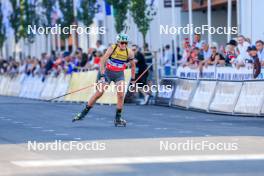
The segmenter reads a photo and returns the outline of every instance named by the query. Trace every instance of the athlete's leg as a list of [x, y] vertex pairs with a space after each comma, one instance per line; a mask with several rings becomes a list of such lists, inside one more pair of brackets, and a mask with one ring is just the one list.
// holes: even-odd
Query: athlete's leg
[[107, 83], [99, 83], [96, 88], [96, 90], [95, 94], [91, 97], [87, 103], [88, 108], [89, 107], [92, 107], [96, 102], [103, 94], [106, 89], [108, 88], [109, 84]]
[[73, 122], [77, 120], [82, 120], [88, 113], [96, 101], [102, 96], [104, 92], [108, 87], [109, 84], [107, 83], [98, 83], [96, 87], [96, 91], [95, 93], [90, 99], [87, 103], [84, 109], [74, 117]]
[[121, 118], [122, 111], [124, 102], [125, 86], [126, 88], [125, 83], [125, 81], [124, 80], [120, 80], [122, 81], [118, 81], [116, 84], [117, 92], [117, 105], [116, 116], [116, 120], [120, 120]]

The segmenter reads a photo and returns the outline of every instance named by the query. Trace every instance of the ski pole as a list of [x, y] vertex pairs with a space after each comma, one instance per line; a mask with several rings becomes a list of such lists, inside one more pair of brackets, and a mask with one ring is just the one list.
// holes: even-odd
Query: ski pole
[[153, 64], [152, 62], [139, 76], [135, 81], [135, 83], [138, 82], [138, 81], [150, 68]]
[[46, 101], [51, 101], [65, 96], [78, 92], [89, 88], [95, 85], [93, 84], [88, 86], [87, 86], [80, 89], [76, 90], [73, 91], [59, 96], [48, 100]]

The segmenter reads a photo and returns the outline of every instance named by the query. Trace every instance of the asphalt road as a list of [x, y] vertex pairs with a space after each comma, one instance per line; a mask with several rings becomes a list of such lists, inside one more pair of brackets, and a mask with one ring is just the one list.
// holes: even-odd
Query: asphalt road
[[[87, 118], [80, 122], [72, 123], [71, 118], [84, 107], [80, 104], [68, 103], [53, 103], [10, 97], [0, 97], [0, 175], [108, 175], [132, 175], [167, 175], [180, 175], [195, 176], [206, 175], [211, 176], [222, 175], [246, 175], [253, 176], [264, 175], [264, 118], [240, 117], [208, 114], [165, 107], [153, 106], [138, 106], [129, 104], [125, 106], [124, 115], [128, 123], [126, 128], [115, 128], [113, 122], [116, 106], [98, 105], [93, 108]], [[57, 144], [61, 146], [72, 143], [77, 144], [70, 150], [51, 148]], [[88, 148], [79, 149], [75, 146], [88, 146]], [[226, 147], [222, 148], [213, 148], [219, 144]], [[206, 145], [201, 149], [196, 146]], [[37, 147], [33, 148], [34, 141]]]

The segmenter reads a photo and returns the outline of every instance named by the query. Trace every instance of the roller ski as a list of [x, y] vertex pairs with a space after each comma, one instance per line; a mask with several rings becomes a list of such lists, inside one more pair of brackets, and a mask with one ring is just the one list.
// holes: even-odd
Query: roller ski
[[79, 120], [83, 120], [88, 113], [91, 108], [91, 107], [86, 106], [85, 109], [81, 110], [83, 111], [79, 113], [72, 119], [72, 122], [79, 121]]
[[126, 120], [125, 120], [120, 116], [122, 116], [121, 113], [122, 110], [117, 110], [116, 115], [116, 119], [115, 117], [114, 123], [115, 127], [126, 127]]
[[126, 127], [126, 120], [122, 119], [115, 119], [114, 121], [115, 127]]

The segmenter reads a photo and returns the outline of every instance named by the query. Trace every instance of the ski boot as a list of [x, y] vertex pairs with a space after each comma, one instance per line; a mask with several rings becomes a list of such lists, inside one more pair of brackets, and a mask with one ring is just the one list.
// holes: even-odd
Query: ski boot
[[72, 119], [72, 123], [73, 122], [80, 120], [83, 120], [91, 108], [92, 107], [86, 106], [85, 109], [81, 110], [83, 111], [79, 113]]
[[126, 127], [126, 119], [125, 121], [122, 117], [122, 112], [121, 114], [122, 110], [117, 110], [116, 115], [116, 117], [114, 121], [115, 127]]

